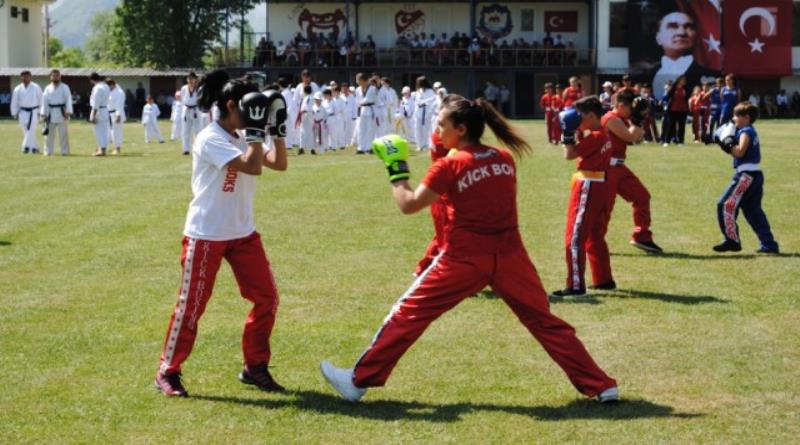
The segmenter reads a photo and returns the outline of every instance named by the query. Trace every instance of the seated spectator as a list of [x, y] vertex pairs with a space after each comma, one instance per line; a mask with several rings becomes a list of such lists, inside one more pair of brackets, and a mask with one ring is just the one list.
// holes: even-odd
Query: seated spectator
[[275, 55], [275, 59], [276, 63], [281, 64], [285, 62], [286, 58], [287, 45], [284, 44], [282, 40], [279, 40], [277, 47], [276, 45]]
[[757, 92], [752, 92], [750, 95], [748, 100], [754, 105], [759, 108], [759, 111], [761, 109], [760, 104], [760, 97]]
[[792, 94], [792, 95], [790, 107], [791, 107], [793, 117], [797, 117], [800, 116], [800, 92], [796, 91]]
[[763, 96], [763, 107], [766, 117], [772, 118], [777, 117], [778, 110], [775, 101], [775, 97], [770, 90]]

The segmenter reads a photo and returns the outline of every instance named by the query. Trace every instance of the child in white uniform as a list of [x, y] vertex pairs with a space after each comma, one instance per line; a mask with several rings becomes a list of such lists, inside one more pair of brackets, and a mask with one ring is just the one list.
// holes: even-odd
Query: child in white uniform
[[317, 154], [314, 150], [314, 127], [313, 110], [314, 106], [313, 95], [313, 91], [310, 85], [302, 87], [304, 89], [303, 96], [300, 107], [300, 112], [297, 119], [296, 126], [299, 127], [300, 139], [300, 148], [297, 155], [303, 155], [306, 149], [311, 150], [312, 154]]
[[435, 102], [436, 96], [431, 87], [430, 83], [425, 76], [419, 76], [416, 81], [416, 86], [417, 90], [414, 99], [415, 104], [414, 119], [415, 140], [417, 145], [417, 151], [427, 150], [429, 147], [431, 132], [431, 112]]
[[356, 130], [354, 137], [357, 147], [356, 154], [363, 154], [371, 152], [371, 148], [372, 142], [375, 137], [377, 127], [375, 106], [377, 99], [377, 90], [375, 85], [362, 73], [357, 73], [356, 80], [359, 86], [356, 90], [356, 101], [358, 104], [358, 116]]
[[180, 90], [176, 91], [174, 96], [175, 98], [172, 105], [170, 119], [172, 123], [171, 128], [170, 140], [173, 141], [182, 134], [183, 114], [183, 105], [181, 101], [181, 95]]
[[158, 124], [157, 119], [160, 114], [160, 111], [152, 96], [147, 96], [147, 104], [143, 107], [142, 114], [142, 123], [144, 127], [145, 139], [145, 143], [149, 144], [151, 139], [156, 139], [160, 143], [164, 143]]

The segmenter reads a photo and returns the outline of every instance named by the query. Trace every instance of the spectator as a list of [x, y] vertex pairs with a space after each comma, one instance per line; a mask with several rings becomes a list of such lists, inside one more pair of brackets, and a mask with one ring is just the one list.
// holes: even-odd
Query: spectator
[[484, 99], [491, 103], [493, 107], [497, 108], [498, 104], [497, 99], [498, 101], [498, 94], [499, 92], [497, 88], [491, 80], [486, 82], [486, 85], [483, 93]]
[[10, 114], [11, 92], [9, 91], [0, 92], [0, 116], [5, 116]]
[[763, 109], [767, 117], [772, 118], [777, 117], [778, 111], [777, 106], [775, 102], [775, 97], [770, 89], [763, 97]]
[[788, 98], [784, 89], [781, 89], [776, 97], [776, 104], [778, 113], [778, 117], [786, 117], [788, 110]]
[[136, 89], [135, 94], [135, 102], [134, 111], [139, 114], [135, 117], [140, 117], [142, 113], [140, 113], [144, 106], [146, 101], [146, 96], [147, 94], [141, 82], [139, 82]]
[[793, 117], [797, 117], [800, 116], [800, 92], [796, 91], [795, 91], [792, 96], [791, 101], [791, 108], [793, 116]]
[[665, 147], [671, 142], [675, 142], [682, 146], [684, 142], [686, 119], [689, 111], [688, 100], [688, 95], [686, 89], [687, 79], [685, 75], [680, 75], [676, 80], [668, 92], [664, 99], [667, 104], [666, 108], [668, 112], [669, 120], [669, 124], [666, 134], [662, 134], [662, 142]]
[[502, 113], [507, 116], [510, 115], [510, 91], [504, 82], [499, 89], [499, 100], [501, 108]]
[[758, 93], [754, 91], [750, 95], [748, 101], [760, 109], [760, 97]]

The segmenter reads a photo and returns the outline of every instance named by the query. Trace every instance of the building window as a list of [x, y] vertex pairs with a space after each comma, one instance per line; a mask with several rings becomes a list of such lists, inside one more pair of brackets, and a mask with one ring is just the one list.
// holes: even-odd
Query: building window
[[793, 2], [792, 27], [792, 46], [796, 47], [800, 46], [800, 2]]
[[18, 16], [18, 7], [14, 6], [11, 6], [10, 13], [12, 18], [17, 18]]
[[623, 2], [613, 2], [609, 4], [609, 47], [628, 47], [627, 34], [627, 3]]
[[29, 12], [28, 8], [22, 8], [22, 22], [24, 23], [28, 23], [29, 21]]
[[521, 9], [521, 32], [534, 32], [534, 9]]

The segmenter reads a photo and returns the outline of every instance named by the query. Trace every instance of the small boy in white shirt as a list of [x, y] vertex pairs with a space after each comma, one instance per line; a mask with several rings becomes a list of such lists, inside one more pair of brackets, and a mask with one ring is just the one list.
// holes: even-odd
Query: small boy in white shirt
[[151, 137], [158, 140], [158, 143], [164, 143], [158, 124], [157, 119], [160, 114], [160, 111], [152, 96], [148, 96], [146, 105], [143, 107], [142, 114], [142, 122], [145, 132], [145, 143], [150, 144]]
[[313, 120], [313, 143], [311, 153], [313, 156], [319, 150], [327, 150], [326, 143], [327, 129], [326, 123], [327, 119], [327, 113], [322, 103], [323, 101], [323, 96], [321, 91], [313, 94], [314, 103], [311, 116]]

